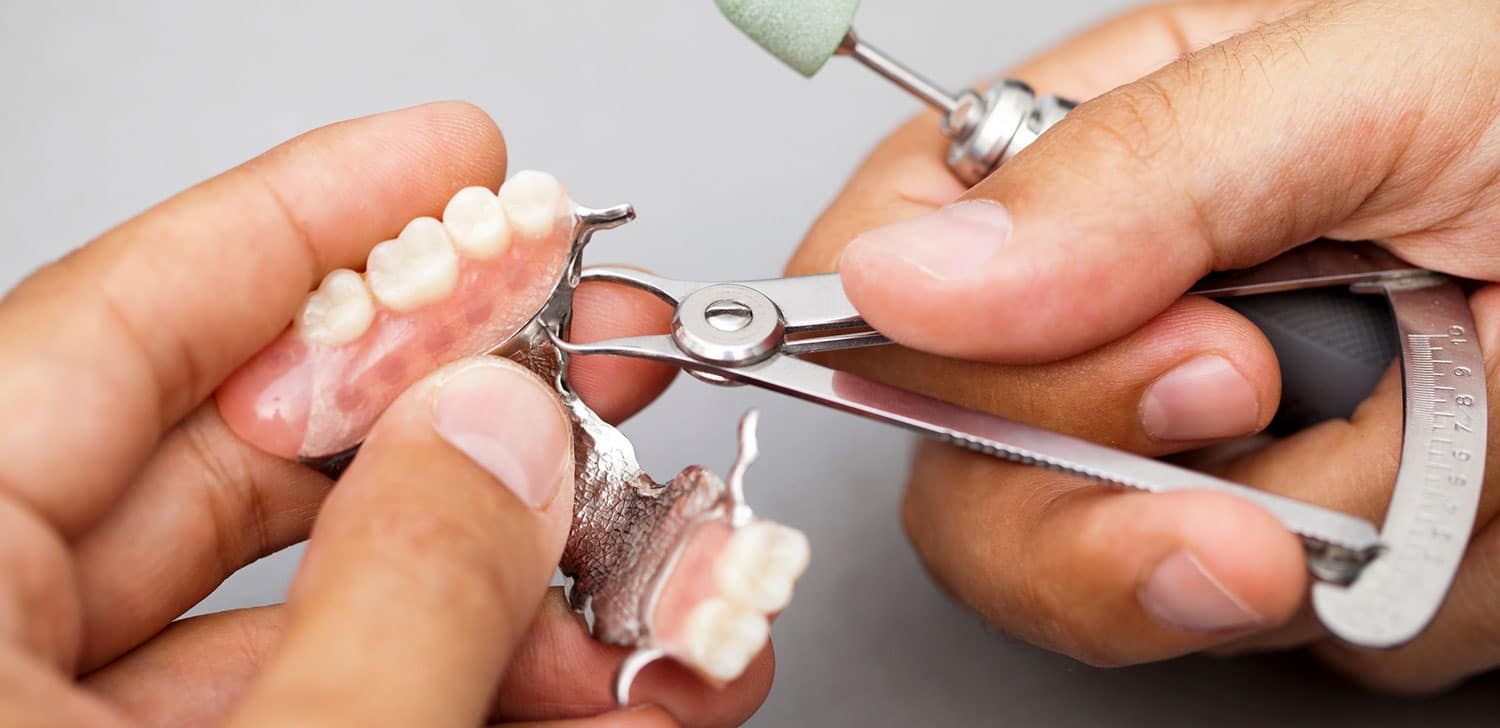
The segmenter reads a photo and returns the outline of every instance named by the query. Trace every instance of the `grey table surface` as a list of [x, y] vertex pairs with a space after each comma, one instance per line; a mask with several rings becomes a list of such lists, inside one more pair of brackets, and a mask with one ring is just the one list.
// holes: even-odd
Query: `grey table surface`
[[[813, 83], [801, 80], [740, 39], [706, 0], [539, 2], [484, 0], [453, 2], [332, 1], [51, 3], [5, 0], [0, 7], [0, 212], [12, 231], [0, 254], [0, 289], [146, 206], [300, 131], [340, 119], [440, 98], [472, 99], [501, 121], [515, 167], [554, 171], [587, 203], [634, 202], [642, 219], [598, 248], [604, 256], [687, 278], [775, 276], [804, 231], [872, 143], [914, 108], [910, 101], [849, 64], [835, 64]], [[794, 605], [775, 626], [780, 666], [775, 688], [753, 726], [1050, 725], [1494, 725], [1500, 680], [1486, 677], [1438, 700], [1412, 702], [1363, 694], [1297, 654], [1230, 661], [1195, 659], [1123, 670], [1095, 670], [1009, 639], [948, 602], [925, 576], [898, 527], [898, 509], [909, 450], [904, 434], [762, 393], [713, 389], [686, 378], [627, 428], [649, 467], [664, 474], [692, 461], [725, 468], [733, 455], [733, 422], [748, 405], [763, 408], [763, 459], [752, 472], [752, 500], [761, 512], [809, 531], [816, 556]], [[859, 24], [867, 36], [940, 79], [957, 83], [996, 71], [1130, 2], [1123, 0], [1024, 3], [971, 0], [868, 0]], [[279, 601], [301, 552], [293, 548], [245, 569], [197, 608], [204, 611]]]

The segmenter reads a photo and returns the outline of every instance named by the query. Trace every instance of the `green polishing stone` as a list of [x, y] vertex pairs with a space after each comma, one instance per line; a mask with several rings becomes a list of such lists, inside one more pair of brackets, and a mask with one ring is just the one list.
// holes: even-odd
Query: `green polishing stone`
[[726, 18], [762, 47], [805, 76], [810, 77], [817, 73], [836, 52], [851, 27], [861, 0], [716, 0], [717, 5]]

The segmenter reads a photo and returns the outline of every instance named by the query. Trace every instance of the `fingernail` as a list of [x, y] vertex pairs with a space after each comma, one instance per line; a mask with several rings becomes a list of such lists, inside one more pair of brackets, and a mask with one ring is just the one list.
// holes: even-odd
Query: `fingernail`
[[1242, 436], [1253, 433], [1259, 418], [1259, 402], [1254, 387], [1227, 359], [1218, 355], [1204, 355], [1179, 366], [1159, 379], [1148, 389], [1141, 406], [1141, 417], [1145, 432], [1153, 438], [1166, 441], [1194, 441]]
[[1206, 570], [1196, 557], [1186, 551], [1177, 551], [1161, 562], [1140, 590], [1139, 599], [1148, 613], [1165, 624], [1188, 631], [1201, 632], [1245, 631], [1261, 625], [1265, 620], [1225, 588], [1222, 583]]
[[1013, 227], [1011, 216], [1003, 206], [989, 201], [964, 201], [943, 208], [919, 218], [870, 231], [856, 238], [845, 251], [840, 264], [893, 266], [910, 268], [916, 273], [940, 280], [958, 280], [977, 276], [1011, 238]]
[[534, 378], [514, 368], [498, 363], [475, 363], [456, 372], [439, 385], [434, 404], [434, 426], [438, 435], [496, 478], [525, 503], [538, 511], [546, 508], [556, 496], [570, 449], [567, 425], [551, 392]]

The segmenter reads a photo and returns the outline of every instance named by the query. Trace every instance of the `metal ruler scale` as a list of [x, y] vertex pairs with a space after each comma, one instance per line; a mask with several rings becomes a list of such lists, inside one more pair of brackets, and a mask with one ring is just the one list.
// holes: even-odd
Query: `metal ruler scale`
[[1313, 588], [1313, 605], [1323, 623], [1336, 636], [1351, 643], [1374, 648], [1393, 648], [1414, 639], [1436, 616], [1463, 559], [1476, 515], [1484, 479], [1488, 419], [1484, 363], [1464, 291], [1456, 282], [1435, 275], [1354, 287], [1359, 292], [1384, 292], [1392, 306], [1402, 342], [1405, 425], [1400, 471], [1381, 533], [1383, 551], [1350, 586], [1320, 583]]

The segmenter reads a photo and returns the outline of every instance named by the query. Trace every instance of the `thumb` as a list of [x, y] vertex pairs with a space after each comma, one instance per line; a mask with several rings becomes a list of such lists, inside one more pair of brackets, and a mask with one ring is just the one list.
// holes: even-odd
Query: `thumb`
[[1427, 101], [1401, 93], [1413, 84], [1379, 54], [1378, 23], [1335, 16], [1356, 4], [1326, 4], [1204, 50], [1084, 105], [957, 203], [922, 218], [866, 233], [849, 246], [839, 264], [849, 298], [874, 327], [906, 346], [950, 356], [1021, 363], [1067, 357], [1121, 337], [1165, 309], [1212, 269], [1248, 266], [1336, 229], [1389, 177], [1410, 137], [1414, 104]]
[[483, 356], [448, 366], [409, 389], [381, 417], [357, 457], [319, 513], [305, 558], [290, 592], [283, 640], [248, 692], [230, 725], [376, 725], [473, 726], [485, 716], [505, 667], [527, 635], [564, 546], [572, 513], [570, 425], [551, 388], [513, 362]]

